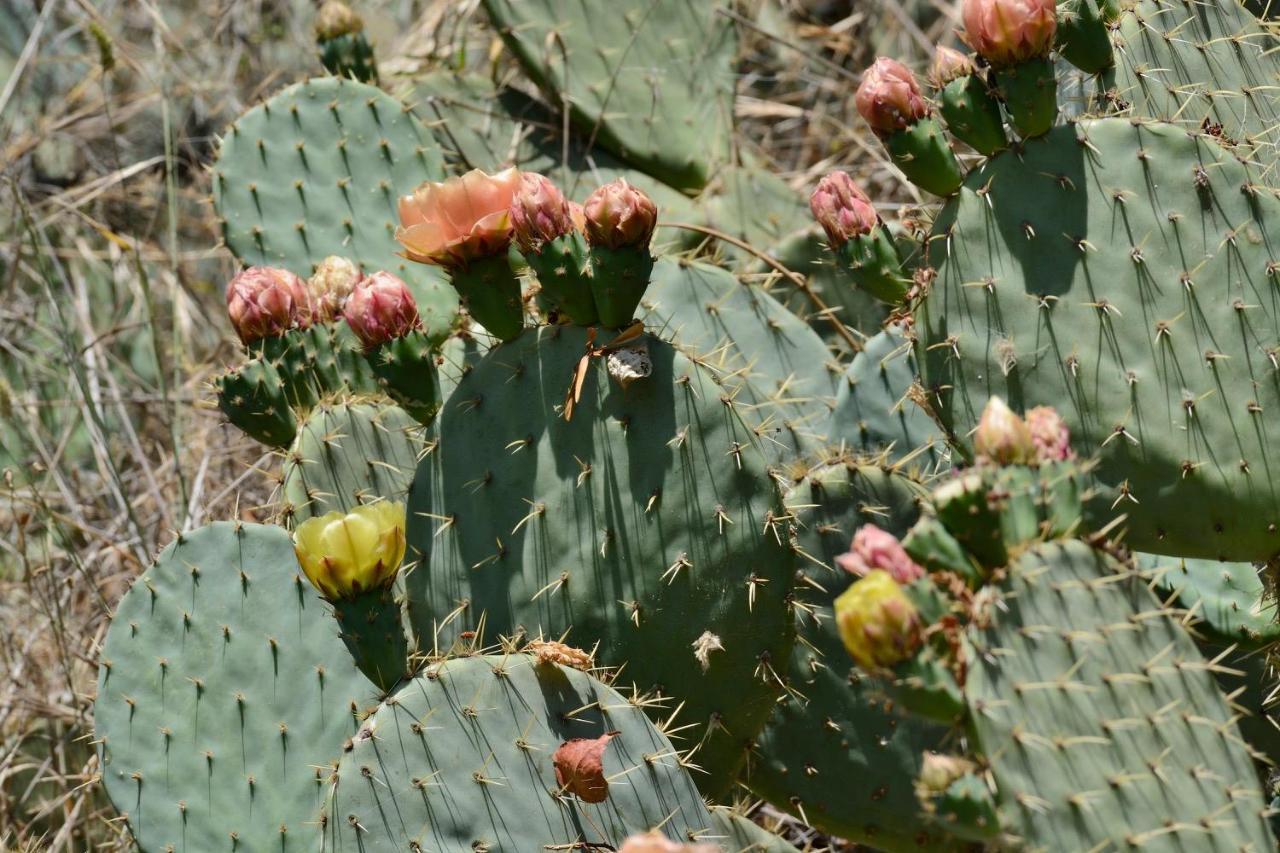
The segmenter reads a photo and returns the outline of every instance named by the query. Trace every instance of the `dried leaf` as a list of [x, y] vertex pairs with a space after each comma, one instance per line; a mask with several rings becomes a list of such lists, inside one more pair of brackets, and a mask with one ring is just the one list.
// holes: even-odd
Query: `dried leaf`
[[620, 733], [614, 730], [594, 739], [581, 738], [568, 740], [559, 746], [553, 756], [557, 784], [564, 790], [577, 796], [586, 803], [602, 803], [608, 798], [608, 783], [604, 776], [602, 758], [609, 741]]

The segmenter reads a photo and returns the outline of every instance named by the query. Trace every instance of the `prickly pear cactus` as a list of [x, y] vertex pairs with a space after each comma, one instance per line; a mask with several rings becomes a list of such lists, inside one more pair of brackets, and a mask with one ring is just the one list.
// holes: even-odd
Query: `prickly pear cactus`
[[1263, 649], [1280, 640], [1280, 622], [1277, 618], [1277, 603], [1273, 592], [1268, 590], [1260, 574], [1267, 572], [1249, 563], [1231, 563], [1218, 561], [1171, 558], [1140, 553], [1136, 558], [1138, 567], [1148, 576], [1162, 599], [1174, 598], [1179, 606], [1193, 614], [1196, 630], [1210, 640], [1225, 645], [1237, 644], [1246, 649]]
[[1272, 232], [1280, 207], [1272, 192], [1259, 185], [1255, 170], [1207, 137], [1169, 125], [1110, 119], [1063, 126], [977, 167], [940, 215], [930, 239], [929, 262], [937, 274], [915, 313], [924, 385], [944, 425], [955, 437], [969, 434], [989, 394], [1005, 395], [1016, 408], [1057, 405], [1081, 453], [1098, 455], [1097, 477], [1104, 486], [1092, 508], [1100, 520], [1127, 513], [1127, 544], [1152, 552], [1235, 560], [1265, 559], [1280, 549], [1280, 498], [1269, 483], [1270, 454], [1280, 437], [1265, 414], [1280, 405], [1276, 367], [1278, 330], [1272, 297], [1280, 249]]
[[606, 5], [580, 4], [569, 11], [553, 0], [485, 0], [484, 5], [496, 30], [530, 76], [546, 92], [552, 103], [563, 104], [584, 134], [627, 161], [680, 190], [697, 190], [707, 183], [713, 166], [728, 159], [734, 92], [732, 64], [737, 45], [732, 20], [718, 13], [713, 5], [673, 0], [627, 0]]
[[307, 278], [322, 259], [338, 250], [369, 273], [384, 269], [402, 278], [412, 289], [424, 327], [431, 336], [443, 336], [455, 322], [458, 297], [433, 268], [405, 262], [394, 238], [398, 197], [425, 180], [443, 178], [442, 159], [430, 133], [396, 100], [375, 87], [340, 78], [316, 78], [291, 86], [242, 116], [226, 131], [213, 170], [213, 194], [227, 246], [245, 265], [280, 266]]
[[[647, 719], [639, 701], [630, 701], [587, 673], [522, 654], [458, 657], [431, 665], [391, 695], [361, 727], [333, 775], [323, 820], [326, 851], [477, 851], [617, 848], [629, 834], [658, 828], [667, 839], [690, 840], [708, 831], [713, 821], [670, 739]], [[599, 803], [578, 795], [558, 777], [553, 758], [561, 744], [572, 740], [605, 738], [601, 770], [608, 787]]]
[[326, 768], [340, 757], [342, 743], [356, 733], [358, 715], [376, 700], [376, 688], [355, 667], [323, 602], [301, 575], [288, 534], [277, 527], [221, 522], [181, 535], [135, 583], [118, 607], [102, 651], [94, 714], [104, 785], [142, 851], [225, 848], [246, 850], [315, 851], [321, 835], [317, 817], [325, 796]]
[[832, 602], [854, 579], [835, 566], [835, 556], [848, 551], [854, 530], [868, 522], [901, 535], [917, 517], [925, 489], [917, 481], [896, 470], [852, 458], [817, 467], [787, 493], [784, 500], [800, 526], [794, 544], [803, 581], [797, 585], [796, 642], [785, 676], [789, 689], [758, 738], [743, 780], [752, 793], [828, 833], [885, 850], [941, 849], [948, 843], [944, 832], [922, 825], [913, 786], [924, 750], [940, 748], [946, 729], [895, 710], [877, 683], [860, 672], [844, 649], [834, 624]]
[[726, 806], [716, 805], [709, 808], [711, 816], [711, 828], [699, 836], [699, 841], [716, 843], [728, 853], [798, 853], [797, 848], [737, 810]]
[[[588, 330], [564, 325], [526, 330], [519, 338], [494, 349], [461, 380], [438, 420], [439, 446], [421, 462], [409, 498], [408, 559], [420, 562], [406, 579], [410, 616], [424, 648], [447, 647], [460, 632], [567, 636], [570, 643], [589, 648], [598, 643], [598, 662], [625, 667], [626, 681], [665, 698], [657, 718], [679, 709], [682, 748], [691, 749], [705, 789], [725, 789], [745, 756], [745, 748], [768, 714], [778, 686], [773, 672], [790, 651], [787, 605], [792, 566], [779, 500], [759, 440], [708, 370], [660, 339], [646, 338], [650, 373], [625, 386], [610, 376], [604, 358], [587, 358]], [[571, 421], [565, 419], [564, 401], [584, 357], [587, 369]]]
[[726, 384], [740, 387], [738, 399], [752, 410], [760, 434], [771, 447], [791, 456], [817, 450], [824, 442], [822, 426], [833, 406], [835, 358], [815, 332], [762, 289], [745, 284], [722, 268], [680, 259], [662, 258], [655, 265], [651, 283], [641, 303], [646, 324], [661, 337], [699, 353], [725, 377]]
[[292, 525], [335, 510], [347, 511], [356, 506], [382, 499], [403, 501], [414, 475], [419, 458], [427, 449], [422, 425], [400, 408], [385, 401], [371, 399], [339, 401], [317, 407], [303, 423], [293, 444], [285, 455], [281, 513]]

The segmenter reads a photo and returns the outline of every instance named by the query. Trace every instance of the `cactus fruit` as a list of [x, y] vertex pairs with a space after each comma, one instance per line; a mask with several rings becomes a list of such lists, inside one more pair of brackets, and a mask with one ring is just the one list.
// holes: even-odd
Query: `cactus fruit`
[[1099, 490], [1090, 511], [1098, 527], [1125, 512], [1128, 544], [1143, 551], [1228, 560], [1265, 560], [1276, 552], [1280, 505], [1266, 475], [1270, 449], [1277, 439], [1264, 413], [1279, 405], [1270, 359], [1277, 335], [1270, 300], [1277, 254], [1269, 228], [1280, 213], [1280, 202], [1258, 184], [1253, 170], [1205, 135], [1188, 135], [1175, 126], [1110, 119], [1079, 122], [1025, 144], [1019, 155], [1001, 154], [974, 170], [961, 193], [939, 214], [928, 257], [936, 276], [915, 311], [923, 383], [939, 418], [955, 436], [967, 436], [989, 394], [1005, 395], [1016, 410], [1056, 404], [1082, 455], [1097, 454]]
[[431, 135], [400, 103], [377, 88], [342, 78], [316, 78], [288, 87], [237, 119], [224, 135], [212, 173], [214, 205], [223, 222], [223, 239], [242, 264], [279, 266], [308, 277], [319, 263], [338, 250], [365, 271], [386, 270], [405, 280], [414, 294], [425, 328], [433, 336], [443, 336], [454, 325], [458, 299], [439, 274], [405, 261], [393, 236], [397, 218], [397, 193], [442, 173], [442, 157]]
[[940, 113], [952, 134], [980, 153], [989, 156], [1009, 146], [999, 103], [992, 95], [985, 78], [966, 55], [950, 47], [938, 45], [930, 72], [931, 81], [937, 91]]
[[959, 188], [963, 177], [957, 160], [912, 72], [896, 60], [881, 56], [864, 74], [856, 93], [856, 103], [859, 113], [884, 143], [894, 164], [916, 185], [939, 196], [949, 196]]
[[[647, 720], [641, 699], [629, 700], [587, 673], [517, 653], [456, 657], [432, 664], [390, 696], [361, 726], [333, 775], [323, 818], [326, 853], [420, 850], [447, 851], [617, 848], [631, 834], [655, 830], [665, 839], [691, 839], [710, 828], [712, 820], [669, 737]], [[575, 741], [599, 747], [573, 764], [595, 763], [593, 778], [608, 785], [602, 800], [576, 793], [553, 759]]]
[[733, 111], [736, 32], [732, 21], [710, 5], [677, 0], [621, 0], [607, 5], [582, 4], [569, 15], [557, 0], [485, 0], [484, 6], [495, 29], [535, 83], [545, 91], [552, 105], [563, 106], [583, 136], [661, 181], [684, 192], [704, 187], [716, 166], [729, 158]]
[[607, 328], [620, 328], [630, 323], [649, 283], [654, 261], [650, 251], [650, 244], [657, 220], [657, 207], [646, 194], [628, 184], [624, 178], [597, 187], [583, 204], [584, 228], [589, 249], [592, 293], [601, 324]]
[[1041, 136], [1052, 127], [1057, 114], [1057, 88], [1055, 70], [1049, 56], [1057, 31], [1056, 0], [963, 0], [964, 40], [995, 69], [995, 79], [1004, 99], [1010, 122], [1024, 139]]
[[119, 605], [102, 649], [94, 714], [104, 785], [142, 851], [226, 845], [244, 850], [308, 851], [316, 849], [321, 837], [316, 817], [324, 800], [325, 767], [339, 758], [343, 741], [357, 732], [357, 715], [374, 700], [376, 688], [355, 668], [323, 603], [302, 576], [288, 535], [281, 529], [259, 525], [221, 522], [181, 535], [138, 580]]
[[363, 20], [341, 0], [327, 0], [318, 12], [314, 28], [321, 61], [326, 70], [337, 76], [377, 85], [378, 73], [373, 51], [363, 32]]
[[844, 171], [835, 171], [821, 178], [810, 199], [810, 207], [814, 217], [825, 231], [829, 244], [856, 284], [876, 298], [888, 304], [895, 305], [901, 302], [906, 294], [910, 283], [902, 274], [902, 262], [895, 243], [888, 231], [882, 224], [870, 200]]
[[[447, 645], [462, 631], [562, 635], [579, 647], [598, 645], [597, 660], [608, 666], [626, 665], [626, 679], [646, 692], [660, 691], [668, 716], [677, 708], [703, 786], [724, 791], [745, 756], [743, 748], [767, 716], [775, 694], [774, 663], [783, 661], [791, 643], [785, 604], [792, 563], [783, 542], [782, 511], [761, 445], [733, 400], [697, 362], [659, 339], [646, 340], [652, 374], [623, 389], [589, 353], [592, 331], [559, 325], [530, 330], [492, 352], [463, 377], [438, 419], [439, 446], [421, 462], [409, 499], [409, 558], [420, 563], [406, 578], [410, 615], [422, 646]], [[724, 650], [711, 650], [705, 634], [718, 639]]]
[[[539, 298], [550, 316], [567, 319], [576, 325], [587, 326], [598, 321], [598, 313], [591, 289], [585, 238], [581, 228], [585, 226], [585, 216], [571, 204], [551, 181], [538, 173], [524, 172], [521, 176], [521, 187], [512, 200], [511, 219], [516, 242], [525, 260], [535, 272], [540, 285]], [[583, 218], [581, 225], [575, 221], [575, 214]]]

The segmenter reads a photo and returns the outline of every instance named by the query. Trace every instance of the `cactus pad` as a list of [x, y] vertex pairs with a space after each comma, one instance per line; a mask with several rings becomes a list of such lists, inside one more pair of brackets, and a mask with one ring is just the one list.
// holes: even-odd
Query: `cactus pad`
[[626, 665], [625, 678], [643, 691], [659, 691], [667, 698], [667, 715], [683, 702], [678, 720], [691, 726], [681, 743], [708, 772], [699, 782], [723, 790], [745, 756], [744, 748], [767, 716], [776, 691], [771, 668], [790, 651], [786, 601], [792, 564], [778, 521], [782, 509], [760, 443], [711, 373], [659, 339], [647, 339], [652, 374], [624, 388], [607, 374], [602, 358], [591, 360], [571, 422], [562, 417], [562, 405], [587, 341], [586, 329], [564, 326], [527, 329], [518, 339], [495, 348], [461, 380], [438, 419], [440, 447], [421, 462], [409, 499], [408, 559], [421, 562], [406, 578], [411, 618], [422, 647], [447, 646], [460, 631], [484, 629], [487, 637], [521, 631], [555, 637], [569, 631], [568, 642], [587, 648], [599, 643], [597, 660], [607, 666]]
[[[667, 838], [685, 840], [707, 830], [712, 820], [669, 738], [651, 724], [642, 709], [588, 674], [521, 654], [453, 658], [433, 665], [397, 690], [364, 724], [334, 774], [327, 810], [324, 850], [333, 853], [419, 850], [458, 853], [568, 849], [617, 849], [628, 834], [660, 826]], [[552, 754], [567, 740], [596, 738], [615, 732], [603, 750], [603, 773], [609, 784], [606, 801], [593, 805], [559, 787]]]
[[570, 12], [555, 0], [485, 0], [484, 5], [497, 31], [531, 77], [555, 103], [564, 103], [580, 132], [642, 170], [681, 190], [698, 189], [707, 183], [712, 167], [728, 158], [734, 96], [733, 59], [737, 46], [732, 20], [718, 13], [714, 5], [676, 0], [624, 0], [608, 4], [576, 4]]
[[1226, 645], [1237, 644], [1246, 649], [1264, 648], [1280, 641], [1280, 622], [1277, 618], [1277, 601], [1267, 590], [1260, 576], [1260, 570], [1250, 563], [1229, 563], [1217, 561], [1173, 558], [1142, 554], [1137, 556], [1138, 568], [1150, 577], [1157, 594], [1164, 600], [1174, 595], [1178, 605], [1194, 614], [1196, 631], [1212, 641]]
[[1271, 450], [1280, 444], [1280, 431], [1270, 413], [1280, 408], [1276, 282], [1280, 245], [1271, 230], [1280, 219], [1280, 201], [1256, 183], [1249, 168], [1206, 136], [1189, 135], [1178, 127], [1107, 119], [1062, 127], [1012, 153], [1001, 154], [975, 169], [935, 223], [928, 256], [937, 278], [915, 312], [924, 384], [944, 424], [958, 437], [970, 433], [989, 395], [999, 394], [1020, 410], [1039, 404], [1054, 405], [1066, 420], [1078, 453], [1099, 456], [1097, 517], [1128, 514], [1127, 543], [1146, 551], [1226, 559], [1265, 559], [1280, 549], [1280, 494], [1273, 485]]
[[423, 427], [398, 406], [372, 400], [367, 402], [353, 401], [323, 404], [314, 410], [302, 425], [292, 446], [285, 456], [282, 513], [292, 525], [334, 510], [347, 511], [357, 506], [380, 499], [403, 501], [414, 475], [419, 457], [425, 450]]
[[355, 668], [326, 607], [300, 572], [289, 535], [278, 527], [220, 522], [183, 535], [140, 577], [118, 607], [102, 651], [95, 715], [104, 783], [114, 804], [126, 817], [131, 833], [143, 851], [228, 849], [310, 853], [321, 839], [317, 817], [325, 795], [322, 769], [339, 758], [343, 741], [356, 733], [356, 714], [373, 702], [376, 688]]
[[224, 222], [224, 240], [242, 263], [285, 267], [306, 278], [326, 255], [341, 253], [369, 272], [386, 269], [403, 279], [413, 291], [424, 327], [433, 337], [454, 324], [458, 298], [436, 269], [404, 260], [393, 234], [398, 221], [397, 200], [423, 181], [443, 178], [442, 158], [430, 133], [396, 100], [375, 87], [339, 78], [316, 78], [291, 86], [242, 116], [226, 132], [213, 171], [214, 203]]

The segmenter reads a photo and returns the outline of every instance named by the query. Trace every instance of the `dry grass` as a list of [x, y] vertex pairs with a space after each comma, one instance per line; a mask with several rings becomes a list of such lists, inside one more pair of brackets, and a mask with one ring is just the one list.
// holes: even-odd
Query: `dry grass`
[[[92, 720], [97, 654], [115, 601], [174, 533], [226, 516], [265, 517], [275, 459], [223, 422], [213, 406], [208, 380], [235, 356], [219, 290], [235, 264], [216, 244], [204, 172], [222, 126], [247, 106], [284, 83], [318, 71], [310, 44], [310, 4], [304, 0], [0, 0], [0, 378], [0, 803], [0, 849], [60, 851], [127, 848], [124, 830], [98, 786]], [[742, 153], [770, 165], [799, 188], [837, 164], [910, 204], [873, 141], [852, 115], [854, 76], [878, 47], [922, 62], [923, 48], [948, 30], [944, 13], [954, 4], [913, 0], [846, 3], [792, 2], [736, 6], [744, 45], [739, 105]], [[372, 0], [362, 5], [374, 35], [404, 32], [382, 56], [388, 68], [413, 69], [462, 54], [484, 57], [487, 43], [477, 2]]]

